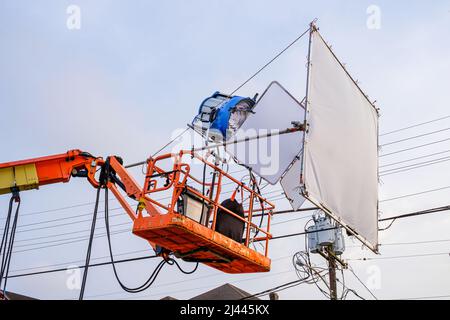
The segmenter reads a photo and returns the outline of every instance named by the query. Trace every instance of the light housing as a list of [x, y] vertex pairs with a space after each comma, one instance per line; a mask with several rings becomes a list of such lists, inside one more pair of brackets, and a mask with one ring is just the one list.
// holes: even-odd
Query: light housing
[[195, 130], [203, 136], [216, 142], [220, 142], [228, 140], [235, 135], [236, 132], [241, 126], [247, 118], [248, 114], [251, 112], [255, 102], [252, 98], [237, 96], [229, 96], [216, 91], [213, 95], [205, 99], [200, 105], [198, 113], [192, 123]]

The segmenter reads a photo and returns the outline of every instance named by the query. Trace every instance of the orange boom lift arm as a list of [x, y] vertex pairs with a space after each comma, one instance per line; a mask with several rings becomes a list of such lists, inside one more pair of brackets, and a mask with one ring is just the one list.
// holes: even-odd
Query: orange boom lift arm
[[[197, 261], [228, 273], [264, 272], [270, 270], [270, 260], [268, 256], [268, 242], [271, 238], [270, 229], [270, 220], [274, 205], [257, 193], [255, 189], [234, 178], [215, 165], [196, 154], [193, 150], [161, 155], [147, 160], [147, 169], [143, 188], [138, 184], [123, 165], [122, 159], [114, 155], [104, 159], [79, 150], [71, 150], [66, 153], [50, 156], [0, 164], [0, 194], [36, 189], [44, 185], [70, 181], [71, 177], [85, 177], [94, 188], [109, 188], [133, 222], [133, 233], [147, 240], [157, 252], [164, 255], [171, 253], [187, 261]], [[245, 238], [242, 243], [235, 241], [216, 231], [217, 215], [219, 210], [240, 221], [245, 227]], [[242, 202], [246, 202], [244, 218], [221, 205], [222, 187], [225, 182], [236, 190], [240, 190]], [[193, 177], [189, 164], [184, 161], [186, 157], [199, 161], [215, 173], [212, 183]], [[201, 221], [189, 216], [189, 208], [181, 212], [180, 199], [187, 196], [201, 204], [203, 217]], [[267, 220], [265, 229], [253, 222], [255, 212], [260, 212], [259, 217], [265, 216]], [[263, 254], [251, 249], [250, 244], [255, 241], [265, 244]], [[157, 194], [169, 194], [164, 202], [153, 197]], [[126, 197], [137, 201], [137, 209], [133, 209]], [[169, 164], [170, 169], [163, 170], [159, 163]], [[206, 193], [197, 190], [207, 188]], [[251, 239], [251, 232], [256, 234]], [[165, 184], [160, 185], [161, 178]]]

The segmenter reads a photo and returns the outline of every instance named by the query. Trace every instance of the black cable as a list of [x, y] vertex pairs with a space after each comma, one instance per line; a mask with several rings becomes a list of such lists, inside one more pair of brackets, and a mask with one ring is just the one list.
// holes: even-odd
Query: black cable
[[272, 292], [279, 291], [287, 286], [298, 285], [304, 282], [304, 280], [298, 280], [300, 279], [285, 283], [276, 287], [265, 290], [255, 294], [249, 295], [238, 300], [247, 300], [249, 299], [258, 297], [258, 296], [266, 294]]
[[450, 209], [450, 205], [446, 205], [448, 206], [445, 206], [423, 210], [405, 214], [395, 216], [386, 218], [379, 219], [378, 221], [382, 222], [383, 221], [394, 220], [411, 217], [417, 216], [434, 213], [445, 211], [449, 211]]
[[176, 260], [174, 259], [168, 259], [170, 260], [174, 263], [183, 274], [188, 274], [186, 275], [192, 274], [198, 269], [199, 263], [197, 262], [195, 266], [192, 271], [187, 271], [183, 270]]
[[[204, 198], [205, 196], [205, 187], [206, 175], [206, 171], [207, 165], [205, 161], [203, 167], [202, 185], [202, 194]], [[202, 215], [204, 211], [205, 201], [206, 200], [202, 199]], [[209, 216], [205, 219], [207, 225], [208, 222]], [[185, 212], [184, 214], [186, 214]], [[208, 211], [209, 213], [209, 210]]]
[[8, 262], [7, 260], [6, 270], [3, 276], [4, 276], [5, 281], [4, 283], [3, 292], [6, 292], [6, 288], [9, 272], [10, 266], [13, 250], [13, 246], [15, 238], [17, 224], [19, 212], [20, 204], [20, 198], [18, 197], [16, 198], [18, 203], [11, 232], [11, 237], [8, 249], [9, 255]]
[[8, 241], [9, 229], [12, 212], [13, 202], [13, 198], [11, 198], [9, 204], [8, 211], [7, 215], [3, 232], [2, 239], [0, 247], [0, 255], [2, 255], [2, 257], [0, 267], [0, 289], [1, 287], [1, 283], [3, 276], [3, 266], [5, 262], [6, 256], [6, 249]]
[[[2, 252], [2, 256], [0, 270], [0, 289], [4, 278], [3, 288], [3, 292], [6, 292], [6, 288], [13, 249], [14, 242], [16, 231], [19, 212], [20, 206], [20, 198], [18, 192], [14, 192], [10, 200], [9, 205], [7, 217], [7, 221], [6, 221], [1, 244], [0, 247], [0, 255]], [[11, 228], [10, 227], [13, 205], [14, 201], [18, 203]], [[10, 228], [11, 232], [9, 233]]]
[[263, 66], [259, 69], [252, 75], [234, 90], [233, 91], [230, 95], [232, 95], [235, 93], [249, 82], [254, 78], [268, 66], [272, 63], [280, 56], [298, 41], [304, 36], [311, 30], [311, 26], [309, 26], [306, 30], [289, 44], [282, 50], [277, 54]]
[[110, 235], [108, 205], [108, 190], [109, 189], [105, 188], [105, 223], [108, 243], [108, 247], [110, 256], [111, 264], [113, 268], [114, 275], [117, 281], [123, 290], [130, 293], [136, 293], [141, 292], [146, 290], [153, 284], [162, 268], [167, 262], [166, 260], [162, 260], [156, 267], [148, 279], [141, 285], [137, 287], [133, 288], [128, 287], [121, 281], [115, 266], [114, 256], [112, 250], [111, 238]]
[[97, 191], [95, 205], [90, 234], [89, 240], [86, 257], [85, 266], [83, 276], [82, 283], [80, 291], [79, 300], [83, 300], [84, 294], [87, 278], [89, 266], [92, 247], [93, 240], [95, 231], [95, 227], [97, 218], [97, 214], [98, 210], [99, 202], [101, 188], [100, 185], [97, 189]]
[[349, 266], [349, 269], [351, 272], [355, 277], [365, 288], [372, 296], [375, 300], [378, 300], [376, 296], [373, 293], [366, 285], [356, 274], [353, 269]]
[[[258, 197], [260, 204], [261, 208], [261, 212], [260, 216], [261, 216], [258, 228], [255, 233], [253, 237], [254, 238], [256, 238], [259, 233], [260, 228], [261, 229], [264, 217], [265, 212], [264, 209], [264, 203], [262, 199]], [[249, 169], [249, 172], [250, 178], [253, 182], [252, 187], [253, 191], [255, 191], [255, 187], [258, 194], [261, 194], [261, 192], [258, 184], [254, 175], [253, 174], [251, 169]]]

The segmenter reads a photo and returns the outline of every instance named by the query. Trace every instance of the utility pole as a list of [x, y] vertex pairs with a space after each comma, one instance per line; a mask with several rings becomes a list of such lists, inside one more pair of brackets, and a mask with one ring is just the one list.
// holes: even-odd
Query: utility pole
[[326, 246], [323, 251], [318, 252], [324, 259], [328, 261], [329, 280], [330, 298], [332, 300], [337, 300], [337, 280], [336, 275], [337, 263], [339, 263], [343, 268], [347, 268], [347, 264], [338, 257], [333, 249], [333, 246]]
[[336, 264], [335, 260], [334, 255], [332, 252], [332, 248], [328, 247], [327, 251], [329, 270], [329, 275], [330, 295], [330, 299], [333, 300], [337, 300], [337, 290], [336, 269]]

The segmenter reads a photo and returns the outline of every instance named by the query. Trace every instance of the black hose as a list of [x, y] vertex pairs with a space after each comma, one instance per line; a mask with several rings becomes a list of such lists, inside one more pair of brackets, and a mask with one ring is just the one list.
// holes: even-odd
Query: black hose
[[[203, 169], [202, 184], [202, 192], [203, 198], [205, 195], [205, 190], [206, 174], [206, 170], [207, 166], [205, 161]], [[202, 199], [202, 215], [204, 211], [205, 201], [206, 200]], [[209, 216], [205, 217], [205, 221], [207, 227], [208, 225]], [[184, 212], [184, 215], [186, 215], [186, 212]]]
[[2, 254], [2, 256], [0, 268], [0, 287], [3, 277], [3, 267], [5, 263], [6, 255], [7, 254], [3, 251], [6, 251], [6, 247], [8, 242], [9, 228], [11, 218], [13, 202], [13, 198], [11, 198], [9, 204], [8, 212], [7, 215], [1, 243], [0, 248], [0, 254]]
[[79, 298], [79, 300], [83, 300], [84, 294], [87, 278], [89, 266], [92, 247], [93, 240], [95, 231], [95, 227], [97, 218], [97, 216], [101, 187], [98, 187], [96, 197], [95, 207], [93, 217], [91, 228], [91, 232], [90, 234], [89, 241], [86, 258], [85, 265], [82, 282]]
[[[3, 293], [6, 293], [6, 288], [10, 265], [15, 237], [17, 225], [20, 206], [20, 198], [18, 194], [14, 194], [11, 198], [9, 204], [8, 212], [3, 233], [2, 240], [0, 246], [0, 254], [2, 254], [1, 264], [0, 269], [0, 289], [3, 279], [5, 279], [3, 286]], [[15, 201], [18, 203], [11, 228], [11, 233], [9, 232], [13, 208], [13, 202]]]
[[123, 290], [130, 293], [138, 293], [146, 290], [153, 284], [162, 268], [168, 261], [163, 260], [157, 265], [155, 269], [147, 280], [141, 285], [135, 288], [128, 287], [121, 281], [116, 268], [114, 260], [114, 256], [112, 250], [109, 222], [109, 215], [108, 194], [108, 190], [106, 187], [105, 192], [105, 222], [108, 244], [109, 252], [114, 274], [117, 281]]
[[[259, 233], [259, 229], [261, 229], [264, 217], [264, 204], [262, 199], [258, 197], [259, 201], [261, 205], [261, 216], [259, 224], [259, 228], [257, 230], [253, 238], [256, 238]], [[255, 190], [255, 186], [259, 195], [261, 195], [260, 189], [255, 177], [250, 169], [249, 172], [250, 177], [253, 181], [253, 191]]]
[[193, 274], [197, 269], [199, 265], [199, 263], [197, 262], [195, 267], [191, 271], [187, 271], [183, 270], [176, 260], [175, 260], [171, 258], [169, 260], [173, 262], [178, 268], [182, 273], [187, 274]]

